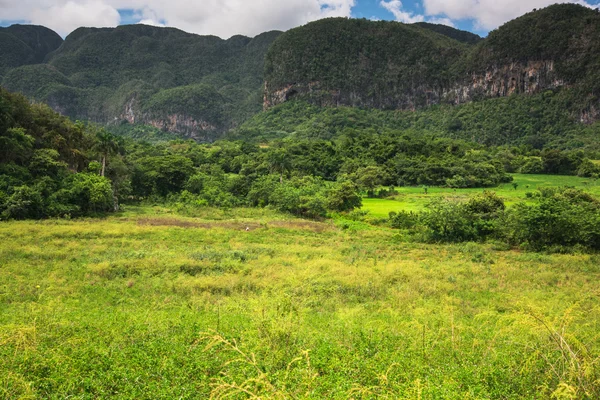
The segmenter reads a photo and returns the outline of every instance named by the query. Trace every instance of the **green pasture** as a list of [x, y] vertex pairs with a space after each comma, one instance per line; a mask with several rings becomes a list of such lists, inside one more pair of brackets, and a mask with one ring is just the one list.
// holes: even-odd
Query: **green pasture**
[[[364, 198], [362, 210], [369, 210], [369, 216], [383, 218], [388, 216], [390, 212], [407, 211], [422, 211], [431, 200], [436, 197], [444, 197], [449, 199], [466, 200], [475, 194], [480, 193], [484, 190], [494, 191], [505, 200], [505, 204], [509, 206], [517, 202], [527, 200], [526, 193], [535, 191], [538, 187], [561, 186], [571, 186], [587, 190], [593, 194], [600, 195], [600, 181], [573, 176], [516, 174], [512, 174], [514, 179], [512, 183], [503, 184], [495, 188], [481, 189], [457, 189], [438, 187], [427, 187], [427, 195], [422, 187], [400, 187], [394, 188], [400, 193], [392, 199], [374, 199]], [[517, 189], [514, 188], [513, 183], [517, 183]]]
[[493, 244], [433, 245], [404, 242], [396, 230], [353, 223], [318, 222], [295, 219], [263, 209], [201, 210], [195, 218], [178, 216], [165, 208], [134, 208], [105, 219], [57, 220], [0, 223], [0, 399], [203, 399], [207, 398], [476, 399], [600, 398], [600, 260], [597, 255], [549, 255], [502, 250]]

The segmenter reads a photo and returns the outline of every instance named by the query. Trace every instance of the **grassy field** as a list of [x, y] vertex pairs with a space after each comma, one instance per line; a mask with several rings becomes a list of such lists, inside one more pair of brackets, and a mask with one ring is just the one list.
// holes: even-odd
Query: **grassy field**
[[181, 217], [159, 208], [131, 208], [123, 214], [105, 219], [33, 221], [0, 223], [0, 399], [81, 399], [104, 398], [152, 399], [199, 398], [339, 398], [478, 399], [600, 398], [600, 258], [596, 255], [548, 255], [497, 250], [492, 244], [434, 245], [406, 243], [393, 230], [350, 222], [316, 222], [293, 219], [264, 210], [206, 210], [196, 218]]
[[[423, 211], [433, 197], [443, 197], [460, 200], [465, 200], [477, 193], [481, 193], [484, 189], [458, 189], [429, 187], [425, 195], [423, 187], [401, 187], [395, 189], [400, 193], [392, 199], [363, 199], [363, 210], [369, 210], [369, 216], [380, 218], [388, 216], [390, 211]], [[587, 190], [596, 195], [600, 195], [600, 181], [595, 181], [588, 178], [582, 178], [573, 176], [539, 175], [513, 174], [514, 182], [498, 186], [500, 187], [486, 189], [495, 192], [504, 199], [507, 206], [526, 199], [526, 193], [535, 191], [538, 187], [561, 186], [571, 186]], [[514, 188], [513, 183], [517, 184], [517, 189]]]

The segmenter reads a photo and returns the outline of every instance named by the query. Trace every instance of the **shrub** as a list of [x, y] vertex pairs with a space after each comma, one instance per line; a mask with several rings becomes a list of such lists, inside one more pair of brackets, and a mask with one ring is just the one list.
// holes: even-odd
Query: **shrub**
[[600, 202], [589, 194], [579, 190], [567, 188], [551, 189], [546, 188], [537, 198], [534, 204], [520, 203], [506, 213], [506, 218], [502, 221], [504, 234], [509, 243], [536, 250], [567, 248], [579, 245], [596, 250], [600, 249]]
[[337, 184], [328, 192], [327, 199], [327, 207], [329, 210], [342, 212], [351, 211], [362, 206], [362, 200], [360, 195], [358, 192], [358, 187], [350, 181], [344, 181]]
[[395, 212], [389, 212], [389, 218], [390, 224], [393, 228], [400, 229], [412, 229], [418, 224], [419, 220], [419, 214], [412, 212], [401, 211], [397, 213]]
[[44, 217], [44, 207], [41, 194], [34, 188], [27, 186], [21, 186], [13, 189], [12, 195], [8, 196], [4, 195], [5, 200], [0, 206], [1, 215], [2, 219], [24, 219], [33, 218], [35, 219]]
[[450, 201], [443, 199], [435, 199], [429, 206], [430, 211], [422, 214], [421, 219], [426, 229], [426, 236], [429, 241], [438, 242], [452, 242], [471, 241], [477, 239], [477, 232], [473, 223], [471, 214], [467, 212], [465, 205], [460, 203]]

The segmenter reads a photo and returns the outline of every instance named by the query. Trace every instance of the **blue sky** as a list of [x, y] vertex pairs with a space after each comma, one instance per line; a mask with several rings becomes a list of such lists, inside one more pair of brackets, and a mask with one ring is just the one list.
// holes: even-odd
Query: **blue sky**
[[399, 21], [408, 23], [422, 21], [446, 24], [484, 36], [492, 29], [535, 8], [541, 8], [557, 2], [576, 3], [590, 7], [598, 7], [600, 0], [217, 0], [0, 0], [0, 25], [5, 26], [15, 23], [32, 23], [46, 26], [54, 30], [64, 37], [79, 26], [94, 27], [114, 26], [142, 22], [148, 24], [170, 26], [198, 34], [211, 34], [226, 38], [236, 34], [251, 36], [270, 30], [286, 30], [323, 17], [348, 17]]
[[[374, 18], [384, 20], [393, 20], [395, 19], [393, 14], [382, 6], [380, 0], [358, 0], [352, 11], [352, 17], [372, 19]], [[487, 35], [489, 30], [485, 29], [479, 29], [475, 27], [472, 19], [461, 19], [452, 21], [456, 28], [473, 32], [483, 36]], [[401, 2], [404, 10], [415, 15], [425, 15], [425, 10], [422, 1], [416, 0], [405, 0]]]

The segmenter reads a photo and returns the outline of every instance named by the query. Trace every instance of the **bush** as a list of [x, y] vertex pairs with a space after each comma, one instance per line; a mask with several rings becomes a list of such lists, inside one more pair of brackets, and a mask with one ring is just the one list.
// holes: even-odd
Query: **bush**
[[527, 157], [524, 163], [519, 170], [520, 173], [525, 174], [539, 174], [543, 173], [544, 169], [544, 165], [541, 158], [537, 157]]
[[351, 211], [362, 206], [362, 199], [358, 191], [358, 187], [350, 181], [344, 181], [337, 184], [328, 192], [327, 199], [327, 208], [330, 210], [344, 212]]
[[514, 245], [519, 245], [534, 250], [541, 250], [567, 248], [579, 245], [592, 249], [600, 250], [600, 202], [587, 193], [579, 190], [567, 188], [547, 189], [541, 192], [540, 196], [535, 197], [537, 203], [531, 204], [520, 203], [506, 213], [506, 218], [502, 222], [505, 239]]
[[27, 218], [38, 219], [44, 217], [44, 206], [41, 194], [34, 188], [27, 186], [22, 186], [14, 188], [10, 196], [5, 195], [0, 197], [0, 201], [3, 196], [5, 200], [0, 205], [1, 215], [2, 219], [29, 219]]
[[435, 199], [429, 206], [430, 211], [422, 214], [420, 219], [423, 223], [426, 229], [426, 236], [428, 241], [437, 242], [453, 242], [472, 241], [478, 239], [477, 232], [473, 223], [472, 216], [466, 209], [464, 204], [453, 202], [443, 199]]
[[390, 212], [389, 215], [390, 227], [398, 229], [411, 229], [415, 227], [419, 222], [419, 214], [412, 212], [401, 211], [397, 213], [395, 212]]
[[54, 197], [57, 203], [65, 205], [68, 204], [71, 211], [78, 211], [82, 213], [99, 212], [107, 212], [113, 210], [114, 202], [111, 184], [109, 179], [94, 174], [84, 173], [79, 173], [68, 176], [63, 185], [65, 190], [58, 196]]

